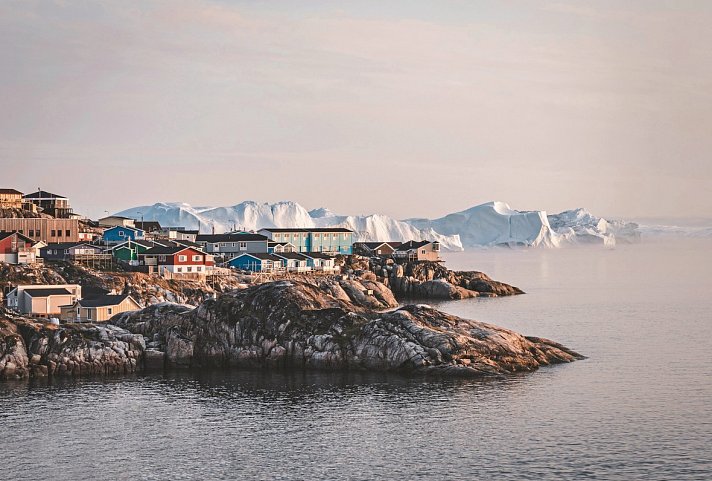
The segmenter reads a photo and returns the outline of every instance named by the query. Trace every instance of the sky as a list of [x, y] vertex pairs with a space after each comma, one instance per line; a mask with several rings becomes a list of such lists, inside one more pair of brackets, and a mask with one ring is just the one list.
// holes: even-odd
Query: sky
[[559, 211], [580, 206], [607, 217], [710, 217], [712, 209], [712, 2], [675, 0], [583, 1], [509, 0], [357, 1], [61, 1], [3, 0], [0, 11], [0, 186], [31, 192], [37, 187], [69, 197], [74, 209], [91, 217], [161, 201], [216, 206], [251, 200], [263, 202], [293, 200], [310, 209], [325, 206], [340, 214], [384, 213], [397, 218], [440, 216], [492, 200], [507, 201], [514, 209]]

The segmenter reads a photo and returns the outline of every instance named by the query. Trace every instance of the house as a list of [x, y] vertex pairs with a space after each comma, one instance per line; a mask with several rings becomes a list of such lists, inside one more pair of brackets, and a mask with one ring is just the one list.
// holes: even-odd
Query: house
[[335, 258], [331, 255], [320, 252], [309, 252], [301, 254], [307, 258], [307, 266], [313, 270], [317, 271], [334, 272], [339, 270], [339, 268], [335, 266]]
[[66, 197], [38, 189], [38, 191], [33, 193], [24, 195], [23, 200], [36, 206], [44, 213], [60, 219], [69, 219], [74, 217], [73, 209], [71, 207], [67, 198]]
[[115, 226], [105, 230], [102, 236], [103, 243], [109, 245], [120, 244], [130, 239], [131, 241], [142, 240], [145, 238], [144, 231], [136, 228], [123, 226]]
[[286, 269], [286, 271], [291, 272], [306, 272], [311, 270], [308, 264], [308, 259], [304, 255], [294, 252], [283, 252], [281, 253], [274, 253], [273, 255], [278, 258], [282, 259], [282, 267]]
[[43, 241], [47, 243], [68, 242], [74, 242], [79, 240], [79, 221], [75, 219], [30, 218], [0, 218], [0, 231], [13, 232], [17, 232], [26, 236], [35, 241]]
[[140, 240], [133, 241], [129, 239], [128, 241], [115, 245], [111, 248], [111, 252], [114, 258], [129, 263], [134, 263], [138, 264], [139, 259], [139, 255], [154, 247], [159, 246], [167, 247], [165, 245], [159, 244], [152, 241]]
[[149, 269], [154, 270], [164, 277], [201, 277], [212, 272], [214, 267], [214, 257], [196, 248], [190, 247], [176, 246], [174, 247], [154, 247], [139, 255], [139, 265], [149, 266]]
[[206, 252], [215, 255], [219, 255], [227, 258], [231, 258], [242, 253], [268, 253], [268, 247], [269, 239], [264, 235], [248, 233], [233, 233], [229, 234], [199, 234], [196, 238], [196, 243], [203, 247]]
[[180, 241], [181, 240], [185, 240], [193, 242], [196, 242], [196, 239], [199, 234], [199, 230], [189, 230], [182, 228], [176, 229], [168, 229], [168, 236], [170, 240]]
[[267, 236], [271, 241], [278, 242], [288, 242], [294, 245], [297, 252], [322, 252], [347, 255], [353, 254], [353, 231], [347, 228], [333, 227], [329, 228], [268, 228], [260, 229], [257, 233]]
[[127, 227], [136, 228], [134, 219], [122, 216], [113, 215], [105, 217], [99, 219], [98, 222], [100, 226], [111, 227]]
[[102, 254], [103, 248], [99, 246], [88, 243], [80, 242], [71, 242], [69, 243], [60, 243], [48, 244], [47, 246], [40, 249], [40, 257], [47, 261], [71, 261], [75, 260], [77, 256]]
[[23, 314], [39, 317], [59, 316], [61, 312], [60, 307], [66, 305], [73, 304], [76, 300], [81, 298], [81, 286], [77, 284], [66, 284], [62, 285], [24, 285], [18, 286], [7, 294], [7, 307]]
[[282, 270], [283, 259], [272, 254], [264, 253], [243, 253], [231, 259], [227, 262], [227, 266], [232, 268], [255, 272], [272, 272]]
[[10, 208], [21, 209], [23, 204], [23, 194], [15, 189], [3, 188], [0, 191], [0, 208]]
[[385, 257], [392, 256], [397, 248], [401, 246], [403, 242], [388, 241], [390, 242], [360, 242], [354, 243], [353, 249], [354, 253], [367, 256], [374, 256]]
[[34, 264], [36, 257], [36, 252], [34, 248], [35, 242], [31, 239], [23, 235], [16, 232], [6, 232], [0, 231], [0, 262], [4, 262], [10, 264]]
[[147, 234], [160, 234], [163, 230], [159, 222], [157, 221], [135, 221], [133, 227], [143, 230]]
[[292, 244], [288, 242], [280, 242], [268, 241], [268, 253], [296, 252], [296, 247]]
[[120, 295], [105, 295], [91, 299], [80, 299], [69, 305], [60, 306], [60, 320], [66, 322], [100, 322], [108, 320], [113, 316], [119, 313], [141, 309], [141, 306], [128, 294]]
[[439, 242], [421, 241], [410, 241], [400, 245], [396, 250], [393, 255], [395, 258], [408, 260], [411, 261], [426, 261], [437, 262], [441, 260], [439, 253], [440, 253], [440, 246]]

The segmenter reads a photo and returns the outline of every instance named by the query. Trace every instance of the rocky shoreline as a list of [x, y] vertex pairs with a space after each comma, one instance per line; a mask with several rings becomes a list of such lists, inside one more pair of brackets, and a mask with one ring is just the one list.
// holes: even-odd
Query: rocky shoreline
[[424, 305], [414, 305], [393, 309], [399, 304], [386, 284], [371, 279], [325, 278], [311, 281], [291, 280], [271, 282], [225, 293], [196, 307], [169, 303], [157, 304], [138, 311], [117, 315], [107, 324], [66, 324], [60, 326], [15, 316], [6, 311], [0, 311], [0, 379], [20, 379], [28, 377], [131, 373], [153, 368], [284, 368], [364, 370], [466, 376], [499, 375], [536, 369], [541, 366], [581, 359], [581, 355], [550, 340], [524, 336], [503, 328], [446, 314]]

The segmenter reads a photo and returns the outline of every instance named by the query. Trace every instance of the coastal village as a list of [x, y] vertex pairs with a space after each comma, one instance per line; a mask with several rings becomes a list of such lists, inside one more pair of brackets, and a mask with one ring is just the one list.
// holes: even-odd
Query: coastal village
[[[357, 242], [353, 231], [343, 227], [315, 228], [263, 228], [255, 232], [241, 231], [208, 234], [181, 226], [164, 226], [154, 220], [138, 219], [112, 215], [93, 220], [74, 212], [67, 197], [42, 190], [26, 194], [11, 188], [0, 188], [0, 264], [47, 267], [72, 265], [103, 272], [142, 273], [156, 280], [183, 280], [209, 284], [235, 276], [276, 279], [295, 276], [348, 275], [347, 262], [354, 256], [376, 259], [378, 267], [412, 263], [441, 263], [439, 243], [426, 240]], [[50, 319], [53, 323], [106, 321], [115, 315], [144, 308], [140, 299], [135, 299], [125, 290], [83, 289], [81, 283], [69, 284], [37, 283], [12, 285], [3, 285], [2, 300], [6, 308], [23, 315]]]

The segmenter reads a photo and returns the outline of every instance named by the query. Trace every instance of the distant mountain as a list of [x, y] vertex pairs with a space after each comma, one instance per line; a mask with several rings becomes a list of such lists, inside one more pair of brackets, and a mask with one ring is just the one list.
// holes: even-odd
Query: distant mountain
[[424, 240], [438, 240], [444, 250], [458, 251], [463, 249], [458, 235], [443, 236], [431, 229], [419, 229], [407, 223], [382, 215], [356, 216], [337, 216], [327, 209], [316, 209], [310, 212], [295, 202], [285, 201], [272, 204], [247, 201], [228, 207], [203, 207], [197, 208], [185, 203], [159, 203], [149, 206], [139, 206], [121, 211], [116, 214], [136, 218], [141, 216], [146, 220], [156, 220], [164, 226], [180, 226], [190, 229], [199, 229], [204, 233], [213, 232], [220, 233], [236, 230], [254, 231], [267, 227], [346, 227], [355, 231], [357, 240], [362, 241], [376, 240], [391, 241]]

